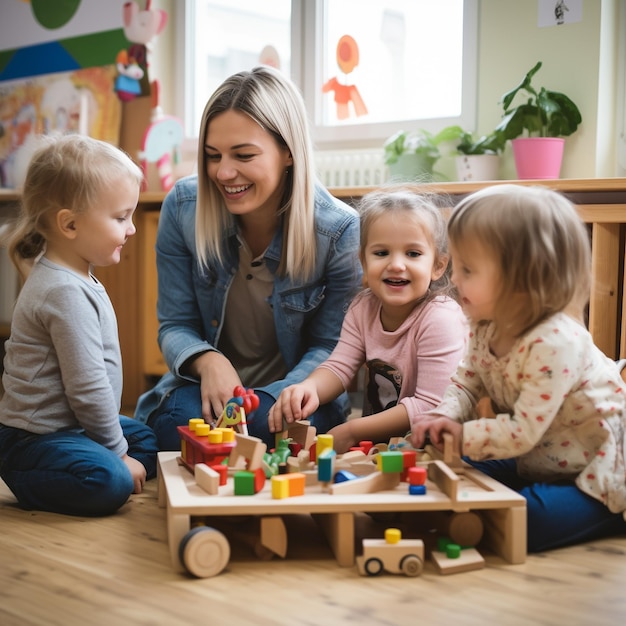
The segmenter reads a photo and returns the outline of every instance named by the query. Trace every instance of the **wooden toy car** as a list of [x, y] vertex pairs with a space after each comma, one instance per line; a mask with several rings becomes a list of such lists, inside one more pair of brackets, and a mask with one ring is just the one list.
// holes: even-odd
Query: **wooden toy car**
[[390, 528], [385, 531], [385, 539], [363, 539], [363, 554], [356, 557], [356, 564], [360, 575], [378, 576], [383, 570], [393, 574], [402, 574], [413, 577], [422, 573], [424, 561], [424, 544], [422, 540], [416, 539], [402, 539], [400, 529]]

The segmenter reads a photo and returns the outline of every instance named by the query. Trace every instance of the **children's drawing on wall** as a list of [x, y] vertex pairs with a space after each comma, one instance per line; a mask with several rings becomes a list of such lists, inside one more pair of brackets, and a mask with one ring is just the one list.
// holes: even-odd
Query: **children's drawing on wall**
[[336, 77], [329, 79], [322, 87], [322, 93], [333, 92], [337, 110], [337, 119], [342, 120], [349, 118], [351, 111], [351, 104], [356, 116], [366, 115], [368, 111], [356, 85], [350, 84], [348, 76], [359, 64], [359, 48], [354, 38], [349, 35], [344, 35], [338, 40], [336, 55], [338, 67], [344, 75], [341, 81]]
[[123, 6], [123, 28], [125, 36], [131, 44], [128, 48], [119, 51], [115, 60], [117, 65], [119, 75], [115, 87], [119, 98], [124, 101], [128, 101], [140, 95], [149, 95], [151, 83], [148, 70], [148, 58], [153, 39], [162, 32], [167, 23], [167, 13], [163, 10], [151, 8], [151, 0], [146, 0], [145, 9], [140, 8], [137, 2], [125, 2]]
[[582, 21], [582, 0], [538, 0], [538, 23], [539, 27], [560, 26]]
[[112, 89], [117, 69], [113, 65], [34, 77], [24, 80], [0, 82], [0, 186], [10, 188], [19, 187], [21, 169], [20, 164], [27, 159], [32, 138], [37, 134], [66, 133], [78, 132], [113, 143], [117, 143], [122, 109]]
[[555, 18], [557, 25], [563, 24], [565, 20], [564, 18], [565, 12], [570, 10], [564, 0], [557, 0], [554, 10]]

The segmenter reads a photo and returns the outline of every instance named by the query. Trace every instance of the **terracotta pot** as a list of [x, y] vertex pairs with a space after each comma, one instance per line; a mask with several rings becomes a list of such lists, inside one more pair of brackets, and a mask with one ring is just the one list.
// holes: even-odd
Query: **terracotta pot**
[[565, 139], [561, 138], [547, 137], [527, 137], [512, 140], [512, 145], [518, 179], [559, 179]]

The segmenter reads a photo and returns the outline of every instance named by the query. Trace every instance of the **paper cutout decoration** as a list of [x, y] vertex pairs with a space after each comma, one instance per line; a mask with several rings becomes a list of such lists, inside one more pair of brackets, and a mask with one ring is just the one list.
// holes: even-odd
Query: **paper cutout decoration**
[[275, 47], [271, 45], [266, 45], [262, 50], [259, 56], [259, 63], [265, 65], [272, 67], [276, 69], [280, 69], [280, 58], [278, 53]]
[[[334, 92], [334, 98], [337, 108], [337, 119], [342, 120], [347, 119], [350, 115], [350, 102], [354, 106], [354, 111], [357, 116], [365, 115], [369, 112], [356, 86], [354, 85], [341, 83], [337, 77], [333, 77], [326, 82], [322, 88], [322, 93]], [[339, 40], [337, 46], [336, 55], [338, 67], [346, 76], [353, 71], [359, 62], [359, 48], [354, 38], [348, 35], [344, 35]]]
[[152, 105], [151, 122], [144, 135], [139, 156], [144, 174], [144, 178], [147, 183], [148, 177], [147, 163], [156, 163], [162, 190], [168, 192], [174, 184], [174, 165], [178, 163], [180, 149], [184, 136], [184, 131], [182, 123], [179, 119], [173, 116], [164, 114], [159, 104], [160, 94], [160, 84], [155, 79], [151, 87]]
[[150, 79], [148, 73], [148, 54], [153, 38], [162, 32], [167, 23], [167, 13], [160, 9], [151, 9], [151, 0], [146, 0], [146, 10], [141, 10], [136, 2], [132, 1], [123, 3], [123, 28], [125, 36], [131, 44], [127, 50], [120, 51], [116, 59], [119, 75], [115, 88], [120, 100], [127, 101], [139, 95], [150, 95]]

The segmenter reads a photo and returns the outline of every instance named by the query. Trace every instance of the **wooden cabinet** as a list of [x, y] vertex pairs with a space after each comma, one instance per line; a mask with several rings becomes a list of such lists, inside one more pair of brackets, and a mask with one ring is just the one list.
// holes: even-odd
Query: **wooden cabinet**
[[[437, 183], [415, 186], [416, 190], [422, 189], [444, 193], [453, 205], [466, 195], [488, 184], [501, 184], [508, 182], [545, 185], [563, 192], [577, 205], [582, 218], [589, 226], [592, 248], [592, 263], [593, 283], [589, 309], [589, 327], [596, 343], [610, 358], [626, 358], [626, 304], [623, 287], [624, 283], [626, 228], [626, 178], [602, 179], [535, 181], [495, 181], [491, 183]], [[147, 389], [155, 377], [162, 375], [167, 369], [157, 344], [157, 322], [156, 315], [157, 283], [155, 254], [154, 250], [160, 207], [165, 194], [158, 192], [148, 192], [141, 195], [136, 217], [137, 231], [124, 248], [120, 265], [97, 269], [97, 275], [107, 288], [117, 314], [124, 370], [123, 406], [132, 410], [139, 395]], [[375, 188], [332, 188], [330, 193], [354, 205], [360, 197]], [[10, 203], [15, 204], [18, 197], [17, 193], [0, 190], [0, 211]]]

